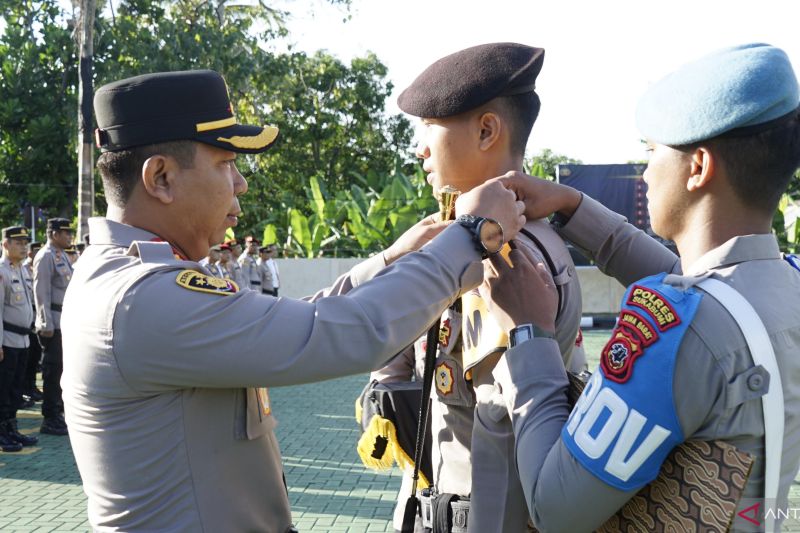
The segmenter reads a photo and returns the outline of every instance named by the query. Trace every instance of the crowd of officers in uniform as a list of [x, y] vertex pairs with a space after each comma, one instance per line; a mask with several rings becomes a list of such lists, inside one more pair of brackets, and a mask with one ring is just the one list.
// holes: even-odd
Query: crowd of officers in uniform
[[[60, 382], [63, 369], [62, 345], [60, 323], [64, 295], [72, 276], [73, 266], [88, 242], [75, 244], [69, 219], [53, 218], [47, 221], [47, 241], [43, 243], [32, 242], [28, 228], [19, 225], [2, 229], [2, 254], [0, 262], [0, 341], [0, 449], [4, 452], [20, 452], [24, 447], [37, 445], [37, 436], [21, 433], [18, 428], [17, 410], [30, 409], [40, 402], [43, 419], [39, 433], [64, 437], [67, 433]], [[244, 247], [233, 239], [212, 247], [202, 264], [218, 277], [234, 282], [238, 286], [278, 297], [280, 281], [278, 266], [274, 260], [277, 250], [276, 244], [261, 245], [259, 239], [249, 236], [244, 239]], [[36, 375], [40, 370], [42, 374], [42, 391], [36, 387]]]

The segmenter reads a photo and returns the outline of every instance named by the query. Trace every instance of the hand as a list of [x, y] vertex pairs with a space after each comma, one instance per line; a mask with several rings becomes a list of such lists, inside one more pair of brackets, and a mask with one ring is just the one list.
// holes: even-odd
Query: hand
[[560, 212], [567, 216], [572, 216], [581, 202], [581, 193], [573, 188], [543, 179], [526, 175], [517, 171], [512, 171], [490, 181], [497, 181], [516, 193], [518, 200], [525, 202], [525, 216], [529, 219], [538, 219], [546, 217], [556, 212]]
[[467, 214], [493, 219], [498, 222], [503, 230], [504, 241], [508, 242], [515, 237], [526, 221], [524, 215], [525, 203], [516, 200], [515, 192], [505, 187], [500, 181], [492, 180], [477, 187], [466, 193], [461, 194], [456, 201], [456, 216]]
[[439, 221], [439, 214], [436, 213], [423, 219], [410, 228], [397, 239], [388, 249], [383, 252], [384, 259], [387, 266], [410, 252], [418, 250], [430, 241], [454, 221]]
[[529, 323], [551, 333], [555, 333], [555, 321], [558, 305], [558, 295], [552, 278], [546, 266], [535, 258], [530, 251], [520, 248], [513, 248], [509, 255], [513, 268], [509, 266], [499, 253], [490, 257], [490, 262], [485, 262], [484, 282], [479, 288], [479, 292], [486, 303], [488, 310], [502, 328], [507, 332], [519, 325]]
[[54, 330], [43, 330], [38, 332], [38, 336], [45, 338], [49, 338], [53, 337], [54, 333]]
[[0, 361], [1, 363], [4, 359], [4, 354], [2, 349], [0, 346]]

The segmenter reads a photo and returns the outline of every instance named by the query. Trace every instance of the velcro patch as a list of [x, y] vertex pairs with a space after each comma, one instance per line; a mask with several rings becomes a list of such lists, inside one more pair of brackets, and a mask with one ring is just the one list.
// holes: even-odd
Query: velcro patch
[[239, 289], [236, 283], [229, 280], [213, 277], [194, 270], [183, 270], [178, 275], [176, 279], [177, 284], [184, 288], [195, 291], [223, 295], [229, 295], [237, 293]]
[[663, 332], [675, 326], [679, 325], [681, 321], [672, 305], [660, 294], [652, 289], [638, 285], [634, 285], [630, 292], [629, 296], [626, 303], [644, 310], [653, 318], [659, 330]]

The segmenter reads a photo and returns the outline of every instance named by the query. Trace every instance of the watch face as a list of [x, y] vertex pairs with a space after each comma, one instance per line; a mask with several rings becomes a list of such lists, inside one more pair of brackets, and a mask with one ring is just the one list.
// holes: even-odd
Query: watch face
[[479, 234], [480, 240], [488, 253], [491, 254], [498, 252], [501, 248], [504, 242], [503, 233], [502, 228], [498, 222], [490, 219], [486, 219], [479, 225]]

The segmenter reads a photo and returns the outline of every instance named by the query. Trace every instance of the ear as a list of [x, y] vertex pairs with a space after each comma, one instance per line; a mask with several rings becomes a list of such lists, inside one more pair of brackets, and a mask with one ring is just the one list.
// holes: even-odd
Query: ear
[[174, 198], [174, 175], [178, 167], [174, 159], [172, 158], [157, 154], [147, 159], [142, 166], [141, 179], [147, 195], [165, 204], [169, 204], [173, 202]]
[[486, 112], [480, 115], [479, 120], [480, 133], [479, 142], [479, 148], [483, 151], [488, 150], [497, 143], [500, 138], [501, 133], [503, 129], [503, 123], [499, 116], [493, 112]]
[[692, 192], [708, 186], [715, 175], [717, 162], [715, 156], [705, 147], [701, 146], [694, 150], [690, 155], [690, 175], [686, 186], [688, 191]]

